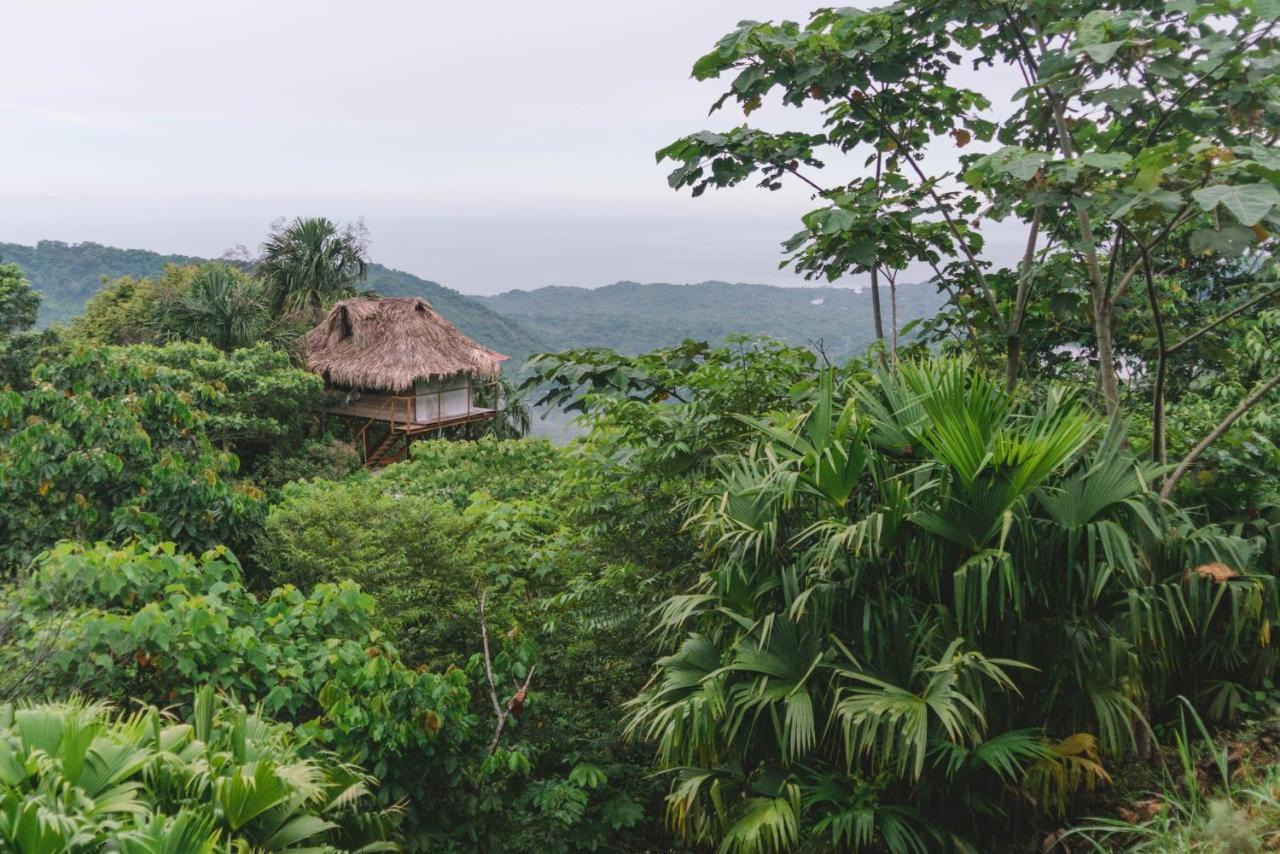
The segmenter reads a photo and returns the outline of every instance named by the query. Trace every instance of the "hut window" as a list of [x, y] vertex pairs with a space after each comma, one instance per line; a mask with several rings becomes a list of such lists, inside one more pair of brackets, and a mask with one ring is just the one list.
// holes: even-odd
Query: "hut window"
[[340, 312], [338, 320], [339, 320], [340, 332], [341, 338], [346, 339], [352, 337], [353, 330], [348, 310], [344, 307]]

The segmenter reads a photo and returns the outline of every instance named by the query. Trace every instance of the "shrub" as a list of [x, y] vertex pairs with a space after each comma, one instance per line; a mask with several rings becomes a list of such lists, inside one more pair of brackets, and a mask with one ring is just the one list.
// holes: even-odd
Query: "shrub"
[[291, 456], [299, 452], [299, 444], [319, 432], [319, 404], [323, 398], [323, 382], [319, 376], [294, 365], [289, 354], [264, 343], [224, 352], [209, 344], [178, 341], [161, 346], [140, 345], [116, 351], [120, 357], [168, 387], [191, 395], [194, 404], [205, 414], [200, 427], [213, 444], [237, 455], [247, 475], [255, 475], [260, 466], [277, 456]]
[[1069, 792], [1108, 779], [1100, 761], [1132, 748], [1147, 719], [1168, 714], [1176, 694], [1201, 695], [1212, 675], [1247, 681], [1273, 667], [1267, 641], [1278, 612], [1274, 579], [1251, 568], [1257, 545], [1193, 522], [1150, 489], [1153, 473], [1124, 447], [1118, 426], [1094, 443], [1098, 420], [1071, 395], [1051, 388], [1036, 404], [1019, 400], [964, 360], [904, 364], [839, 394], [827, 372], [814, 408], [750, 421], [758, 435], [751, 453], [721, 458], [719, 482], [689, 522], [715, 563], [695, 589], [671, 598], [661, 610], [660, 626], [674, 642], [671, 654], [658, 660], [654, 679], [633, 704], [632, 731], [657, 746], [659, 764], [674, 771], [669, 813], [689, 840], [741, 851], [768, 844], [863, 849], [876, 845], [932, 850], [949, 837], [992, 843], [994, 828], [979, 817], [1001, 814], [1011, 791], [1044, 809], [1059, 809]]
[[462, 556], [465, 525], [457, 508], [434, 498], [402, 493], [385, 477], [360, 476], [337, 484], [322, 481], [288, 484], [266, 518], [258, 559], [269, 573], [270, 583], [292, 584], [305, 589], [350, 578], [377, 599], [379, 625], [418, 661], [430, 661], [430, 650], [440, 649], [440, 633], [452, 631], [460, 597], [474, 602], [477, 579]]

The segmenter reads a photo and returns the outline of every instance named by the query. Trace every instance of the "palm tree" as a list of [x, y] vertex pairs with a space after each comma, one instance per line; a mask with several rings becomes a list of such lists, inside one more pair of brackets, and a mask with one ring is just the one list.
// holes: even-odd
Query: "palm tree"
[[321, 309], [338, 299], [357, 294], [357, 284], [367, 276], [366, 247], [360, 230], [349, 226], [343, 230], [327, 218], [299, 218], [282, 228], [276, 228], [264, 244], [257, 272], [264, 282], [272, 315], [279, 317], [286, 313], [318, 314]]
[[500, 409], [496, 417], [489, 422], [486, 434], [500, 440], [522, 438], [528, 435], [532, 426], [532, 413], [525, 392], [519, 389], [509, 380], [504, 377], [499, 379], [497, 387], [491, 391], [487, 388], [480, 393], [477, 403], [482, 406], [498, 405]]
[[[1153, 474], [1125, 446], [1119, 425], [1100, 437], [1096, 417], [1069, 394], [1051, 390], [1038, 401], [1022, 400], [965, 361], [943, 360], [879, 368], [871, 381], [840, 390], [825, 371], [812, 411], [745, 420], [758, 434], [750, 453], [720, 459], [718, 482], [688, 522], [711, 563], [695, 591], [671, 598], [659, 613], [672, 653], [658, 661], [651, 684], [631, 703], [630, 733], [655, 745], [660, 765], [673, 771], [669, 820], [689, 841], [735, 852], [810, 848], [907, 851], [945, 850], [948, 836], [981, 848], [990, 829], [974, 816], [999, 816], [1009, 791], [1024, 791], [1047, 809], [1060, 810], [1069, 792], [1107, 779], [1101, 760], [1131, 750], [1144, 713], [1179, 694], [1202, 695], [1208, 660], [1242, 683], [1267, 660], [1266, 633], [1277, 617], [1271, 577], [1249, 573], [1252, 545], [1211, 527], [1200, 527], [1150, 489]], [[1193, 567], [1214, 561], [1237, 568], [1224, 581]]]
[[201, 266], [192, 279], [186, 291], [160, 307], [158, 322], [164, 338], [183, 340], [206, 340], [221, 350], [228, 351], [251, 345], [262, 339], [269, 321], [262, 284], [226, 263], [215, 262]]

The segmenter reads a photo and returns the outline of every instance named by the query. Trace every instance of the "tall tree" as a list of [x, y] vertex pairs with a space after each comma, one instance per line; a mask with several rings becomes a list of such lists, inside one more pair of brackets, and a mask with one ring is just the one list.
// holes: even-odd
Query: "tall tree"
[[336, 300], [357, 293], [357, 286], [367, 275], [366, 241], [362, 229], [357, 226], [340, 227], [327, 218], [299, 218], [287, 224], [275, 227], [263, 246], [263, 254], [257, 269], [266, 286], [270, 306], [276, 317], [286, 313], [318, 314], [321, 309]]
[[[800, 180], [823, 205], [804, 217], [804, 229], [785, 244], [795, 268], [808, 275], [838, 276], [926, 264], [952, 299], [952, 328], [969, 337], [1003, 343], [1009, 387], [1025, 372], [1029, 331], [1049, 352], [1063, 344], [1092, 354], [1100, 399], [1112, 415], [1120, 408], [1118, 324], [1142, 297], [1145, 258], [1157, 273], [1208, 253], [1217, 264], [1238, 267], [1238, 255], [1271, 256], [1280, 224], [1280, 149], [1275, 147], [1280, 105], [1274, 98], [1277, 4], [1257, 0], [1085, 2], [901, 3], [865, 12], [850, 8], [819, 10], [807, 24], [744, 22], [694, 65], [695, 78], [733, 77], [713, 110], [735, 101], [748, 116], [773, 94], [789, 106], [815, 106], [823, 115], [822, 133], [766, 132], [749, 127], [688, 135], [657, 153], [679, 163], [669, 180], [674, 188], [728, 187], [758, 175], [761, 186], [776, 190], [784, 180]], [[955, 83], [964, 66], [1005, 70], [1023, 81], [1010, 115], [995, 121], [985, 95]], [[1002, 268], [983, 258], [982, 219], [1022, 224], [1027, 235], [1020, 260]], [[863, 173], [847, 183], [824, 183], [815, 173], [831, 155], [862, 157]], [[934, 171], [925, 155], [946, 148], [965, 148], [977, 139], [987, 151], [961, 155], [958, 171]], [[1266, 276], [1245, 276], [1219, 313], [1232, 312], [1266, 290]], [[1063, 327], [1079, 334], [1063, 341]]]
[[55, 336], [50, 332], [31, 332], [31, 328], [36, 322], [41, 295], [33, 289], [23, 271], [18, 265], [0, 263], [0, 390], [6, 386], [25, 387], [40, 348], [51, 345]]
[[41, 299], [39, 294], [33, 290], [22, 269], [15, 264], [0, 263], [0, 337], [6, 338], [17, 332], [28, 329], [35, 324], [38, 309]]

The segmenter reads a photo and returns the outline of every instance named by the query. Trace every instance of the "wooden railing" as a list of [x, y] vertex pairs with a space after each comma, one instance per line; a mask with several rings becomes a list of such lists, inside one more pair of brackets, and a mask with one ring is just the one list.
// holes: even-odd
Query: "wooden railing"
[[[355, 443], [361, 452], [362, 459], [368, 460], [370, 449], [370, 430], [377, 424], [387, 424], [387, 431], [378, 441], [385, 441], [400, 429], [413, 424], [442, 424], [447, 420], [459, 418], [465, 423], [471, 419], [475, 404], [475, 393], [480, 387], [492, 388], [493, 396], [492, 406], [482, 408], [496, 413], [500, 408], [500, 388], [497, 379], [482, 384], [471, 382], [464, 386], [435, 390], [421, 394], [405, 395], [362, 394], [358, 401], [367, 405], [361, 407], [368, 418], [356, 433]], [[443, 403], [445, 393], [467, 390], [467, 410], [455, 416], [446, 416]], [[418, 401], [435, 397], [435, 421], [418, 420]], [[427, 412], [432, 409], [428, 403]]]

